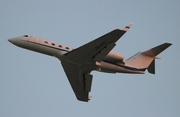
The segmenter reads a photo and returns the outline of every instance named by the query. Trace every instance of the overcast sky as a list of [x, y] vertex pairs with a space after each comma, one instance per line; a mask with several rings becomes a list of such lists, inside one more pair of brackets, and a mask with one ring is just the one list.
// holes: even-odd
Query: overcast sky
[[[180, 60], [180, 4], [180, 0], [158, 0], [154, 1], [150, 0], [99, 0], [97, 1], [93, 0], [89, 1], [85, 0], [68, 1], [56, 0], [0, 0], [0, 89], [0, 117], [89, 117], [178, 117], [180, 114]], [[78, 101], [75, 96], [72, 90], [60, 63], [56, 58], [26, 50], [13, 45], [7, 41], [7, 39], [20, 36], [27, 34], [62, 44], [68, 45], [76, 48], [117, 28], [122, 28], [132, 22], [134, 26], [118, 41], [114, 50], [123, 55], [126, 59], [138, 52], [146, 50], [150, 48], [166, 42], [174, 44], [158, 56], [163, 59], [156, 61], [156, 74], [152, 75], [147, 72], [143, 75], [115, 74], [110, 74], [93, 71], [93, 80], [92, 89], [90, 95], [94, 97], [87, 103]]]

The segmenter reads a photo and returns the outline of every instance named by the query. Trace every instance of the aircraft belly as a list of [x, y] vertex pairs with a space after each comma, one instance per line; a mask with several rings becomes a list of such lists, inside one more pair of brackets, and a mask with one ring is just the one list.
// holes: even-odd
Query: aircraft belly
[[119, 72], [125, 71], [124, 70], [124, 69], [119, 67], [116, 65], [111, 64], [106, 62], [101, 61], [100, 64], [101, 64], [100, 68], [103, 72], [103, 70], [106, 71]]
[[51, 56], [56, 56], [58, 54], [58, 50], [53, 48], [45, 47], [47, 46], [38, 45], [34, 43], [29, 43], [25, 45], [27, 46], [22, 48], [24, 48], [37, 52]]
[[140, 71], [127, 69], [123, 67], [116, 65], [112, 64], [102, 61], [100, 62], [101, 66], [99, 66], [100, 70], [99, 71], [110, 73], [117, 73], [115, 72], [120, 73], [125, 73], [140, 74], [144, 74], [144, 72]]

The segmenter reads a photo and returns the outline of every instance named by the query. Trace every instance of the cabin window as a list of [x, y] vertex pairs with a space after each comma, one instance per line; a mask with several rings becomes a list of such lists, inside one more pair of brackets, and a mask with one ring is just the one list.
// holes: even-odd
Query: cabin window
[[28, 37], [28, 35], [24, 35], [24, 37]]
[[66, 47], [66, 49], [69, 49], [69, 47]]
[[62, 45], [59, 45], [60, 48], [62, 48]]
[[44, 43], [48, 44], [47, 40], [46, 42], [45, 40]]
[[53, 42], [51, 45], [55, 46], [55, 44]]

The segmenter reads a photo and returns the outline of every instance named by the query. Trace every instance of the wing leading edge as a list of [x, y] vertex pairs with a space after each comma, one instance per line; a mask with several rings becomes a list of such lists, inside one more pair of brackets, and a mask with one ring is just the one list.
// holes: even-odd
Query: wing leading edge
[[68, 53], [64, 54], [65, 58], [61, 63], [67, 76], [73, 90], [78, 100], [87, 102], [89, 99], [89, 93], [91, 90], [92, 79], [92, 75], [89, 73], [93, 70], [96, 69], [95, 64], [96, 61], [100, 62], [115, 46], [116, 41], [125, 34], [132, 24], [130, 24], [121, 30], [117, 29], [110, 32], [86, 44]]

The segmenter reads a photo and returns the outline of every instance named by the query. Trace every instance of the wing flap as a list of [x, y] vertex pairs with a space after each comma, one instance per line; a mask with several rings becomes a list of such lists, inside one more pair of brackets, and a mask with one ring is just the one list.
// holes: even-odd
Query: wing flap
[[84, 85], [85, 91], [90, 92], [91, 91], [92, 79], [93, 76], [90, 74], [85, 74], [85, 79], [84, 77], [85, 83]]
[[101, 51], [96, 55], [95, 56], [94, 60], [98, 61], [99, 63], [102, 59], [103, 58], [113, 49], [111, 48], [115, 48], [113, 47], [117, 44], [111, 43]]

